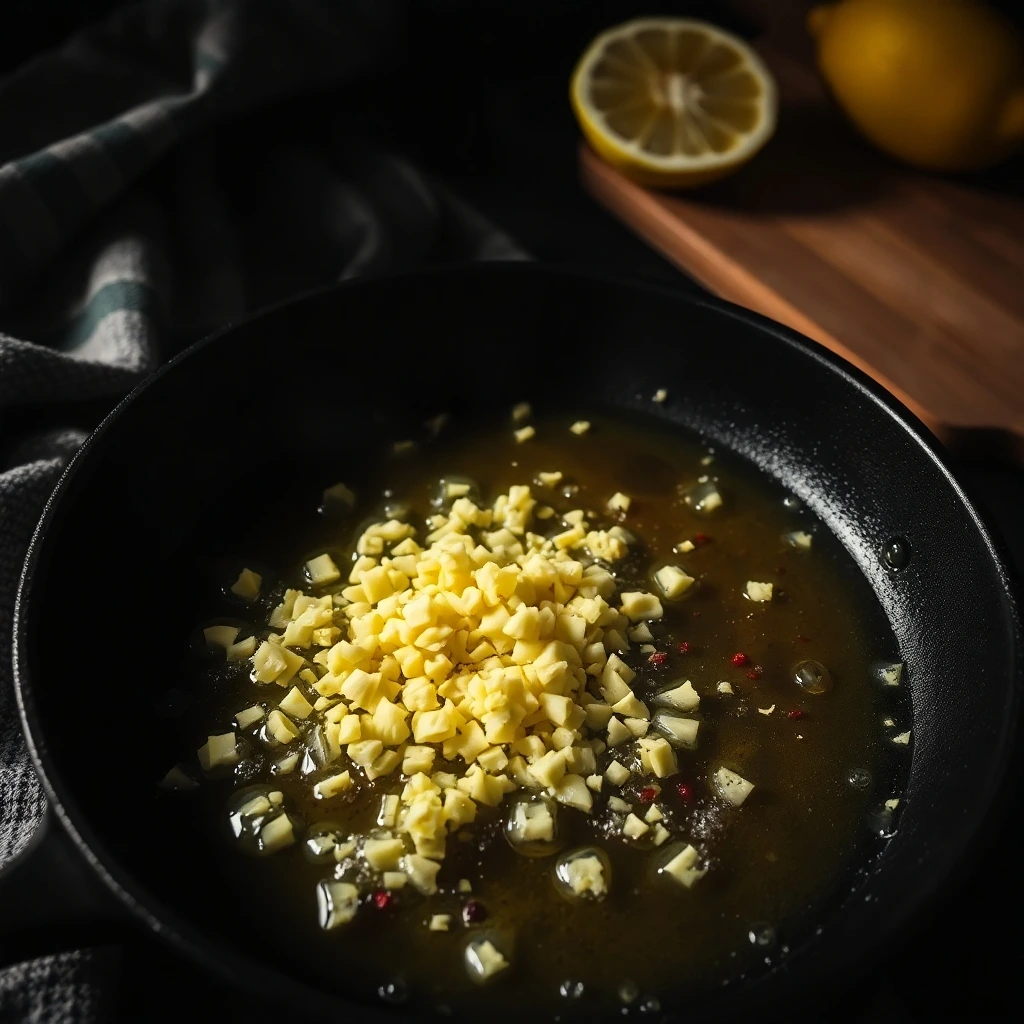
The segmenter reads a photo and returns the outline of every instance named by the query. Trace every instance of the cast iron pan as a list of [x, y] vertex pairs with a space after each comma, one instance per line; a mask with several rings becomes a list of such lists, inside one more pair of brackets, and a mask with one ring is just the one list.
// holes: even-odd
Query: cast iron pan
[[[299, 950], [285, 955], [261, 935], [232, 926], [237, 916], [210, 870], [210, 839], [199, 829], [182, 843], [172, 833], [189, 824], [156, 816], [153, 785], [180, 753], [157, 729], [136, 725], [172, 680], [174, 658], [162, 657], [162, 636], [185, 636], [193, 626], [197, 525], [230, 483], [267, 467], [282, 487], [301, 475], [303, 461], [355, 458], [371, 432], [394, 435], [441, 409], [505, 406], [522, 398], [564, 404], [564, 381], [593, 406], [636, 408], [689, 427], [747, 457], [803, 499], [839, 537], [865, 574], [890, 620], [908, 669], [914, 707], [913, 767], [898, 832], [852, 896], [823, 920], [821, 933], [760, 981], [726, 990], [686, 1016], [793, 1013], [803, 997], [820, 1000], [823, 987], [846, 982], [928, 905], [969, 855], [991, 813], [1010, 754], [1024, 674], [1020, 621], [1012, 586], [992, 538], [924, 428], [877, 386], [824, 350], [769, 321], [731, 306], [662, 289], [530, 265], [490, 265], [354, 283], [311, 295], [223, 331], [166, 366], [130, 395], [89, 439], [63, 476], [35, 534], [22, 579], [16, 615], [15, 672], [24, 725], [51, 803], [43, 836], [0, 879], [0, 947], [7, 962], [53, 943], [130, 931], [128, 922], [153, 930], [203, 965], [243, 988], [313, 1017], [395, 1020], [399, 1011], [361, 1005], [308, 974]], [[910, 560], [895, 570], [881, 556], [893, 538], [903, 539]], [[647, 398], [660, 385], [671, 388], [671, 401], [654, 409]]]

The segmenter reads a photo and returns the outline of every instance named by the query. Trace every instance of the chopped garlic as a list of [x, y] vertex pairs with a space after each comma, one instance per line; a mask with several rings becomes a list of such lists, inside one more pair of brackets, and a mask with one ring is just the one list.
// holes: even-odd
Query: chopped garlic
[[353, 783], [350, 772], [344, 771], [324, 779], [315, 785], [313, 791], [316, 799], [329, 799], [351, 788]]
[[887, 799], [884, 803], [885, 808], [889, 810], [895, 810], [901, 801], [897, 798], [893, 798], [891, 799]]
[[717, 683], [717, 692], [726, 695], [731, 695], [735, 693], [732, 686], [728, 681], [721, 681]]
[[551, 842], [554, 838], [554, 819], [549, 808], [543, 803], [531, 803], [517, 802], [508, 828], [509, 838], [515, 843], [524, 844], [538, 842]]
[[419, 891], [425, 895], [431, 895], [437, 892], [436, 876], [441, 866], [438, 862], [417, 854], [408, 854], [403, 859], [402, 864], [411, 884]]
[[695, 550], [696, 546], [693, 542], [688, 539], [681, 541], [676, 547], [675, 550], [681, 553], [688, 553]]
[[293, 687], [279, 703], [279, 708], [293, 719], [305, 720], [313, 711], [313, 707], [297, 687]]
[[617, 492], [608, 499], [606, 506], [610, 511], [619, 511], [628, 512], [631, 505], [632, 499], [627, 495], [621, 492]]
[[616, 760], [613, 760], [608, 766], [605, 771], [605, 777], [614, 785], [621, 787], [629, 778], [631, 774], [630, 770]]
[[239, 729], [244, 729], [249, 728], [264, 718], [265, 712], [263, 708], [258, 705], [255, 705], [238, 712], [235, 717], [235, 722]]
[[668, 396], [668, 391], [663, 388], [659, 388], [653, 396], [653, 401], [658, 404], [665, 402]]
[[[343, 591], [320, 597], [289, 589], [270, 617], [274, 634], [252, 653], [254, 680], [281, 685], [287, 692], [260, 734], [271, 744], [298, 740], [298, 722], [307, 721], [330, 763], [342, 758], [364, 770], [324, 778], [313, 791], [323, 800], [400, 770], [404, 777], [400, 804], [382, 807], [380, 823], [394, 828], [410, 853], [402, 861], [411, 886], [430, 890], [449, 834], [475, 819], [479, 805], [496, 807], [518, 787], [544, 791], [556, 802], [588, 813], [604, 782], [595, 758], [610, 746], [640, 742], [645, 771], [675, 772], [674, 753], [661, 737], [648, 737], [649, 710], [629, 685], [636, 674], [617, 653], [654, 637], [644, 620], [662, 617], [661, 603], [655, 594], [618, 594], [615, 576], [591, 557], [612, 561], [624, 557], [635, 538], [620, 528], [592, 530], [584, 508], [565, 512], [565, 531], [553, 539], [531, 532], [539, 510], [529, 486], [512, 486], [489, 506], [478, 505], [470, 484], [442, 480], [445, 508], [429, 517], [427, 537], [419, 540], [414, 526], [396, 519], [370, 524], [359, 537]], [[339, 569], [328, 555], [310, 562], [309, 578], [320, 583]], [[276, 772], [294, 771], [305, 751], [278, 761]], [[554, 471], [538, 477], [545, 487], [561, 484], [564, 477]], [[589, 676], [604, 698], [595, 702], [585, 687]], [[586, 736], [607, 728], [608, 743]], [[626, 773], [632, 750], [616, 762]], [[430, 773], [439, 757], [447, 770]]]
[[263, 853], [272, 853], [293, 844], [296, 840], [291, 819], [286, 814], [282, 814], [260, 827], [258, 835], [260, 848]]
[[697, 869], [695, 866], [699, 859], [699, 853], [692, 845], [688, 845], [659, 870], [687, 888], [691, 888], [698, 880], [706, 874], [706, 869]]
[[573, 423], [570, 427], [570, 431], [578, 436], [582, 435], [588, 432], [591, 425], [589, 421], [581, 420]]
[[653, 824], [662, 820], [664, 816], [661, 810], [656, 804], [652, 804], [644, 817], [645, 821], [651, 824]]
[[554, 788], [554, 796], [558, 802], [575, 808], [587, 813], [591, 812], [593, 798], [582, 777], [574, 774], [566, 774]]
[[665, 597], [670, 600], [682, 597], [696, 581], [677, 565], [664, 565], [654, 573], [654, 578]]
[[770, 715], [774, 712], [776, 705], [772, 704], [769, 708], [764, 709], [760, 708], [757, 709], [759, 713], [766, 716]]
[[883, 666], [878, 670], [879, 677], [885, 686], [895, 686], [900, 684], [904, 667], [903, 663], [896, 663]]
[[322, 500], [325, 509], [333, 508], [346, 511], [353, 509], [356, 503], [356, 495], [346, 484], [339, 482], [323, 491]]
[[533, 414], [532, 406], [527, 402], [521, 402], [512, 407], [512, 417], [514, 423], [522, 423], [531, 418]]
[[655, 729], [663, 734], [669, 741], [678, 746], [687, 749], [697, 749], [697, 736], [700, 724], [699, 720], [670, 715], [660, 711], [654, 718], [653, 723]]
[[596, 898], [601, 899], [607, 892], [607, 882], [604, 875], [604, 866], [598, 855], [588, 855], [570, 858], [563, 866], [566, 881], [572, 890], [578, 895], [590, 894]]
[[388, 794], [383, 797], [377, 820], [379, 824], [387, 828], [392, 828], [396, 826], [400, 803], [399, 797], [394, 794]]
[[221, 625], [207, 627], [203, 630], [205, 641], [209, 647], [220, 647], [225, 650], [229, 648], [233, 645], [240, 630], [236, 627]]
[[632, 809], [632, 805], [627, 801], [617, 796], [611, 796], [608, 801], [608, 805], [609, 809], [617, 813], [626, 814], [630, 813]]
[[451, 919], [451, 915], [445, 914], [434, 914], [429, 918], [428, 929], [431, 931], [448, 931]]
[[224, 734], [208, 736], [207, 743], [200, 747], [197, 753], [200, 764], [204, 771], [208, 772], [216, 768], [237, 764], [240, 759], [240, 754], [237, 748], [236, 740], [234, 732]]
[[635, 642], [650, 642], [655, 639], [647, 623], [642, 622], [628, 629], [629, 639]]
[[514, 436], [517, 443], [522, 443], [533, 438], [537, 434], [535, 429], [532, 425], [528, 425], [514, 431]]
[[641, 592], [628, 592], [620, 594], [621, 604], [621, 611], [631, 620], [636, 621], [642, 619], [661, 619], [664, 614], [660, 600], [653, 594]]
[[327, 880], [323, 880], [318, 883], [317, 894], [320, 927], [325, 930], [330, 930], [353, 920], [358, 910], [358, 888], [350, 883]]
[[235, 661], [245, 660], [252, 657], [256, 649], [256, 639], [254, 635], [231, 644], [226, 650], [226, 660], [230, 662]]
[[700, 697], [690, 680], [684, 680], [680, 685], [658, 692], [653, 699], [656, 704], [664, 704], [685, 712], [694, 711], [699, 707]]
[[337, 581], [341, 578], [341, 573], [331, 556], [325, 553], [306, 562], [306, 569], [310, 582], [314, 585], [323, 585]]
[[812, 535], [804, 531], [796, 531], [785, 534], [783, 539], [791, 546], [800, 550], [806, 551], [811, 549], [812, 545]]
[[642, 765], [645, 771], [651, 772], [659, 778], [664, 778], [679, 772], [674, 750], [662, 736], [656, 738], [645, 738], [638, 740]]
[[274, 770], [276, 774], [289, 774], [297, 767], [299, 760], [299, 753], [292, 753], [279, 760], [275, 763]]
[[262, 581], [262, 577], [251, 569], [244, 568], [230, 588], [232, 593], [248, 602], [253, 602], [258, 597]]
[[279, 710], [274, 710], [267, 716], [266, 734], [279, 744], [286, 745], [298, 738], [299, 730], [291, 720]]
[[174, 766], [168, 771], [159, 784], [160, 788], [169, 791], [190, 791], [198, 788], [199, 783], [188, 775], [179, 766]]
[[649, 831], [649, 826], [632, 812], [627, 817], [623, 827], [623, 834], [632, 839], [637, 839], [641, 837]]
[[671, 833], [661, 823], [657, 823], [654, 828], [654, 832], [653, 841], [655, 846], [660, 846], [671, 837]]
[[405, 852], [404, 842], [400, 839], [367, 839], [363, 848], [363, 856], [369, 866], [376, 871], [393, 871], [398, 869]]
[[271, 641], [264, 641], [253, 655], [254, 679], [261, 683], [275, 682], [282, 686], [286, 686], [303, 665], [303, 659], [299, 655]]
[[470, 894], [473, 890], [471, 881], [467, 878], [463, 878], [458, 881], [457, 888], [457, 892], [465, 894]]
[[714, 780], [720, 794], [730, 803], [737, 807], [742, 805], [754, 788], [754, 785], [739, 775], [721, 766], [715, 774]]
[[773, 584], [753, 581], [748, 581], [745, 590], [746, 596], [752, 601], [760, 603], [772, 601]]
[[408, 881], [408, 877], [403, 871], [390, 870], [384, 872], [382, 878], [384, 888], [390, 891], [398, 889], [404, 888]]
[[909, 730], [897, 735], [892, 738], [892, 742], [897, 744], [906, 745], [908, 744], [911, 736], [911, 731]]
[[480, 982], [486, 981], [509, 966], [508, 962], [489, 940], [468, 943], [465, 953], [466, 964], [470, 974], [476, 980]]

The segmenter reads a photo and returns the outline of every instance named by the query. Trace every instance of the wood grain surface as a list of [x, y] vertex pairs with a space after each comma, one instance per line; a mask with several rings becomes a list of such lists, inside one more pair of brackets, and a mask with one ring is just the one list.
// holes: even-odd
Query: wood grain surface
[[767, 315], [821, 342], [867, 372], [900, 398], [948, 444], [1024, 461], [1024, 199], [1014, 187], [924, 174], [898, 165], [862, 143], [828, 98], [815, 72], [770, 35], [757, 46], [778, 80], [781, 104], [779, 130], [764, 151], [731, 178], [691, 193], [664, 194], [633, 185], [583, 147], [580, 155], [581, 181], [594, 196], [674, 262], [722, 297]]

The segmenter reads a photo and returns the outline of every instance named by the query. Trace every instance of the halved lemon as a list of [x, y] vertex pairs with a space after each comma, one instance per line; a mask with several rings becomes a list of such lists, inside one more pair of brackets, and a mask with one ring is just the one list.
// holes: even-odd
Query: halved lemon
[[776, 126], [777, 99], [774, 80], [762, 61], [742, 40], [707, 23], [674, 17], [631, 20], [598, 36], [583, 55], [572, 76], [570, 93], [573, 109], [589, 143], [602, 158], [635, 182], [656, 187], [692, 187], [722, 177], [749, 160], [770, 138]]

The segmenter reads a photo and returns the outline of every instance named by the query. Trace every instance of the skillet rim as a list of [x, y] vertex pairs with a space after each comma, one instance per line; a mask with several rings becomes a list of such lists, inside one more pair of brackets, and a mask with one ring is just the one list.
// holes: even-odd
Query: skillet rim
[[43, 741], [41, 751], [34, 732], [40, 721], [31, 684], [26, 641], [22, 639], [26, 610], [33, 600], [33, 576], [53, 524], [74, 505], [61, 508], [68, 486], [117, 420], [178, 364], [227, 335], [263, 318], [333, 293], [386, 288], [392, 283], [426, 278], [541, 277], [628, 290], [638, 302], [646, 294], [711, 311], [801, 353], [840, 378], [883, 411], [939, 471], [980, 535], [1001, 584], [999, 596], [1007, 617], [1010, 664], [999, 741], [992, 749], [983, 811], [977, 815], [975, 827], [939, 878], [901, 903], [899, 913], [891, 915], [873, 947], [859, 951], [856, 970], [863, 970], [947, 889], [951, 881], [976, 859], [1004, 799], [1024, 698], [1024, 627], [1021, 615], [1021, 586], [999, 535], [975, 504], [950, 464], [950, 453], [914, 413], [865, 373], [815, 341], [758, 313], [709, 294], [695, 294], [667, 284], [577, 265], [498, 260], [450, 264], [352, 279], [308, 290], [224, 324], [163, 363], [122, 397], [72, 456], [48, 498], [29, 545], [19, 581], [12, 622], [13, 681], [20, 722], [33, 763], [55, 815], [74, 846], [120, 903], [175, 949], [235, 985], [239, 974], [263, 977], [259, 988], [277, 997], [283, 988], [296, 987], [322, 1003], [349, 1001], [378, 1020], [394, 1022], [407, 1013], [342, 996], [329, 996], [291, 975], [255, 960], [204, 935], [196, 926], [135, 879], [92, 828], [88, 818], [68, 790]]

